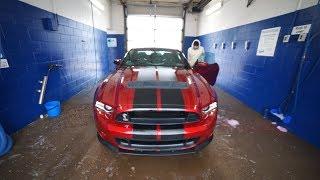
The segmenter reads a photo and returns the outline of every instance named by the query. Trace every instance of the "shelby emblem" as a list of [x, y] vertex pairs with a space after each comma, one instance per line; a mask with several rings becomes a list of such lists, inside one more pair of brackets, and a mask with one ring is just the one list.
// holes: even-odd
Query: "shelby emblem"
[[124, 113], [122, 114], [123, 120], [123, 121], [128, 122], [129, 121], [128, 116], [128, 114]]

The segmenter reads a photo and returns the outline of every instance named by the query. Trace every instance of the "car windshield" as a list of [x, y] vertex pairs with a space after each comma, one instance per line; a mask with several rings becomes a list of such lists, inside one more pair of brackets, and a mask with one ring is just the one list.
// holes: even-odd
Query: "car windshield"
[[176, 50], [160, 49], [131, 49], [126, 55], [122, 64], [124, 66], [155, 66], [176, 67], [180, 67], [187, 68], [188, 64], [185, 58], [181, 52]]

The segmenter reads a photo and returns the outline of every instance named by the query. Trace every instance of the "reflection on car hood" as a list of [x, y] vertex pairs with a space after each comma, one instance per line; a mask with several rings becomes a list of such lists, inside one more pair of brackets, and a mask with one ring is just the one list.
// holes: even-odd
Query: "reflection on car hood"
[[184, 89], [188, 88], [188, 84], [186, 82], [168, 81], [131, 81], [133, 82], [128, 82], [127, 88], [141, 89]]

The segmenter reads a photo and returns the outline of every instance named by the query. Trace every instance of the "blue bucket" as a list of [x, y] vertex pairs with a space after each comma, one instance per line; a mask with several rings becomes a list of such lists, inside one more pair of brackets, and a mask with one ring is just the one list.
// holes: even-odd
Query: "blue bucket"
[[4, 155], [10, 151], [12, 147], [13, 143], [11, 137], [5, 133], [4, 129], [2, 127], [0, 123], [0, 157]]
[[60, 101], [51, 101], [44, 104], [44, 105], [47, 111], [48, 117], [57, 117], [59, 116], [61, 112]]

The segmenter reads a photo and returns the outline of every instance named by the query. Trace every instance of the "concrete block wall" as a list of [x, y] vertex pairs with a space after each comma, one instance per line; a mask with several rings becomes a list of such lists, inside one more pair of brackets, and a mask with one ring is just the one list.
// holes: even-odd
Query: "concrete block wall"
[[[199, 36], [207, 53], [214, 54], [216, 63], [219, 63], [221, 71], [218, 77], [217, 85], [224, 90], [237, 98], [258, 112], [263, 113], [265, 109], [275, 108], [279, 106], [289, 93], [292, 85], [297, 73], [298, 65], [301, 60], [306, 44], [305, 42], [297, 42], [297, 36], [291, 36], [290, 43], [283, 43], [282, 40], [285, 35], [291, 34], [293, 26], [309, 24], [312, 24], [312, 29], [308, 36], [309, 38], [316, 35], [307, 51], [306, 62], [304, 66], [304, 73], [302, 79], [310, 72], [311, 66], [319, 60], [320, 50], [320, 38], [319, 34], [320, 30], [320, 5], [312, 7], [272, 18], [220, 31]], [[310, 76], [305, 82], [300, 84], [297, 108], [292, 112], [293, 101], [289, 107], [289, 114], [293, 116], [293, 121], [289, 124], [282, 124], [292, 132], [304, 139], [320, 147], [320, 135], [319, 130], [320, 126], [318, 104], [318, 100], [320, 100], [319, 90], [320, 86], [318, 82], [320, 75], [320, 66], [318, 65]], [[276, 50], [274, 57], [266, 57], [256, 56], [256, 53], [260, 35], [262, 29], [281, 26], [281, 30]], [[244, 47], [245, 41], [250, 41], [250, 48], [247, 52]], [[234, 40], [236, 44], [236, 48], [231, 50], [231, 44]], [[226, 48], [221, 50], [221, 44], [226, 42]], [[214, 43], [218, 44], [217, 50], [214, 47]]]
[[[55, 17], [52, 13], [24, 3], [16, 0], [1, 0], [0, 4], [0, 33], [3, 57], [7, 58], [10, 68], [4, 69], [0, 69], [0, 122], [8, 133], [13, 133], [38, 118], [40, 114], [44, 112], [44, 107], [38, 104], [39, 93], [35, 91], [41, 87], [40, 81], [47, 72], [49, 64], [61, 64], [63, 68], [50, 73], [45, 101], [56, 100], [64, 101], [87, 87], [93, 86], [99, 80], [107, 76], [110, 70], [109, 59], [114, 53], [118, 57], [118, 52], [107, 48], [107, 39], [108, 35], [106, 32], [64, 17], [58, 16], [59, 27], [57, 31], [49, 31], [44, 29], [42, 19]], [[94, 45], [94, 36], [95, 39], [96, 48]]]

